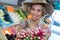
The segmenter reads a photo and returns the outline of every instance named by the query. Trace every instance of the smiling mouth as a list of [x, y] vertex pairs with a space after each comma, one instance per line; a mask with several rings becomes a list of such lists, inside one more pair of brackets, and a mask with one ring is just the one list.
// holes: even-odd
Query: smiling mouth
[[34, 18], [39, 16], [33, 16]]

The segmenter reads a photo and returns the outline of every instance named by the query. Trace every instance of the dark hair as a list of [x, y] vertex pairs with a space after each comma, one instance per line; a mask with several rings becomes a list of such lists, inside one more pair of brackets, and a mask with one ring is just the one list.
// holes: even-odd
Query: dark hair
[[6, 34], [7, 39], [10, 40], [15, 40], [16, 36], [17, 35], [10, 34], [12, 35]]
[[46, 0], [46, 1], [54, 7], [54, 0]]

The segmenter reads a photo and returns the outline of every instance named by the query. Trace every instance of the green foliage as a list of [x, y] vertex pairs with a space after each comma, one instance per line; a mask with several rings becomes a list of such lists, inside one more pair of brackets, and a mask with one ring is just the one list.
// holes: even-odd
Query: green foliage
[[27, 13], [24, 11], [20, 9], [16, 9], [15, 12], [18, 13], [19, 17], [20, 17], [24, 18], [22, 19], [27, 18]]

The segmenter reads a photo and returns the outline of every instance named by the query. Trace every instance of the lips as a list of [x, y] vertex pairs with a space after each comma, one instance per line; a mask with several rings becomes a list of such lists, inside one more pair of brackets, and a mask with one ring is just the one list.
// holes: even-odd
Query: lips
[[31, 16], [35, 18], [39, 16], [36, 15]]

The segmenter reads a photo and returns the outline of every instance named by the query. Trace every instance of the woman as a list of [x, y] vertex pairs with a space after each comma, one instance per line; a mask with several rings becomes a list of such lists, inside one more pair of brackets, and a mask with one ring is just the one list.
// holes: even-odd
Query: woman
[[[45, 37], [49, 37], [50, 36], [50, 32], [49, 27], [46, 26], [49, 26], [50, 22], [51, 21], [47, 18], [47, 20], [46, 22], [45, 20], [44, 18], [48, 17], [48, 16], [45, 15], [51, 15], [52, 11], [53, 13], [53, 8], [51, 4], [50, 6], [50, 4], [45, 1], [47, 0], [30, 0], [29, 2], [25, 1], [22, 3], [24, 3], [24, 7], [25, 11], [27, 11], [31, 17], [31, 18], [26, 21], [22, 22], [22, 20], [20, 23], [21, 27], [25, 29], [27, 28], [31, 29], [31, 30], [35, 28], [40, 27], [40, 29], [44, 29], [48, 32], [46, 34], [47, 36]], [[45, 39], [48, 40], [48, 39], [49, 38]], [[45, 21], [44, 23], [43, 21], [44, 21]], [[29, 32], [30, 32], [30, 31], [29, 30]], [[44, 17], [43, 17], [43, 16], [44, 16]]]

